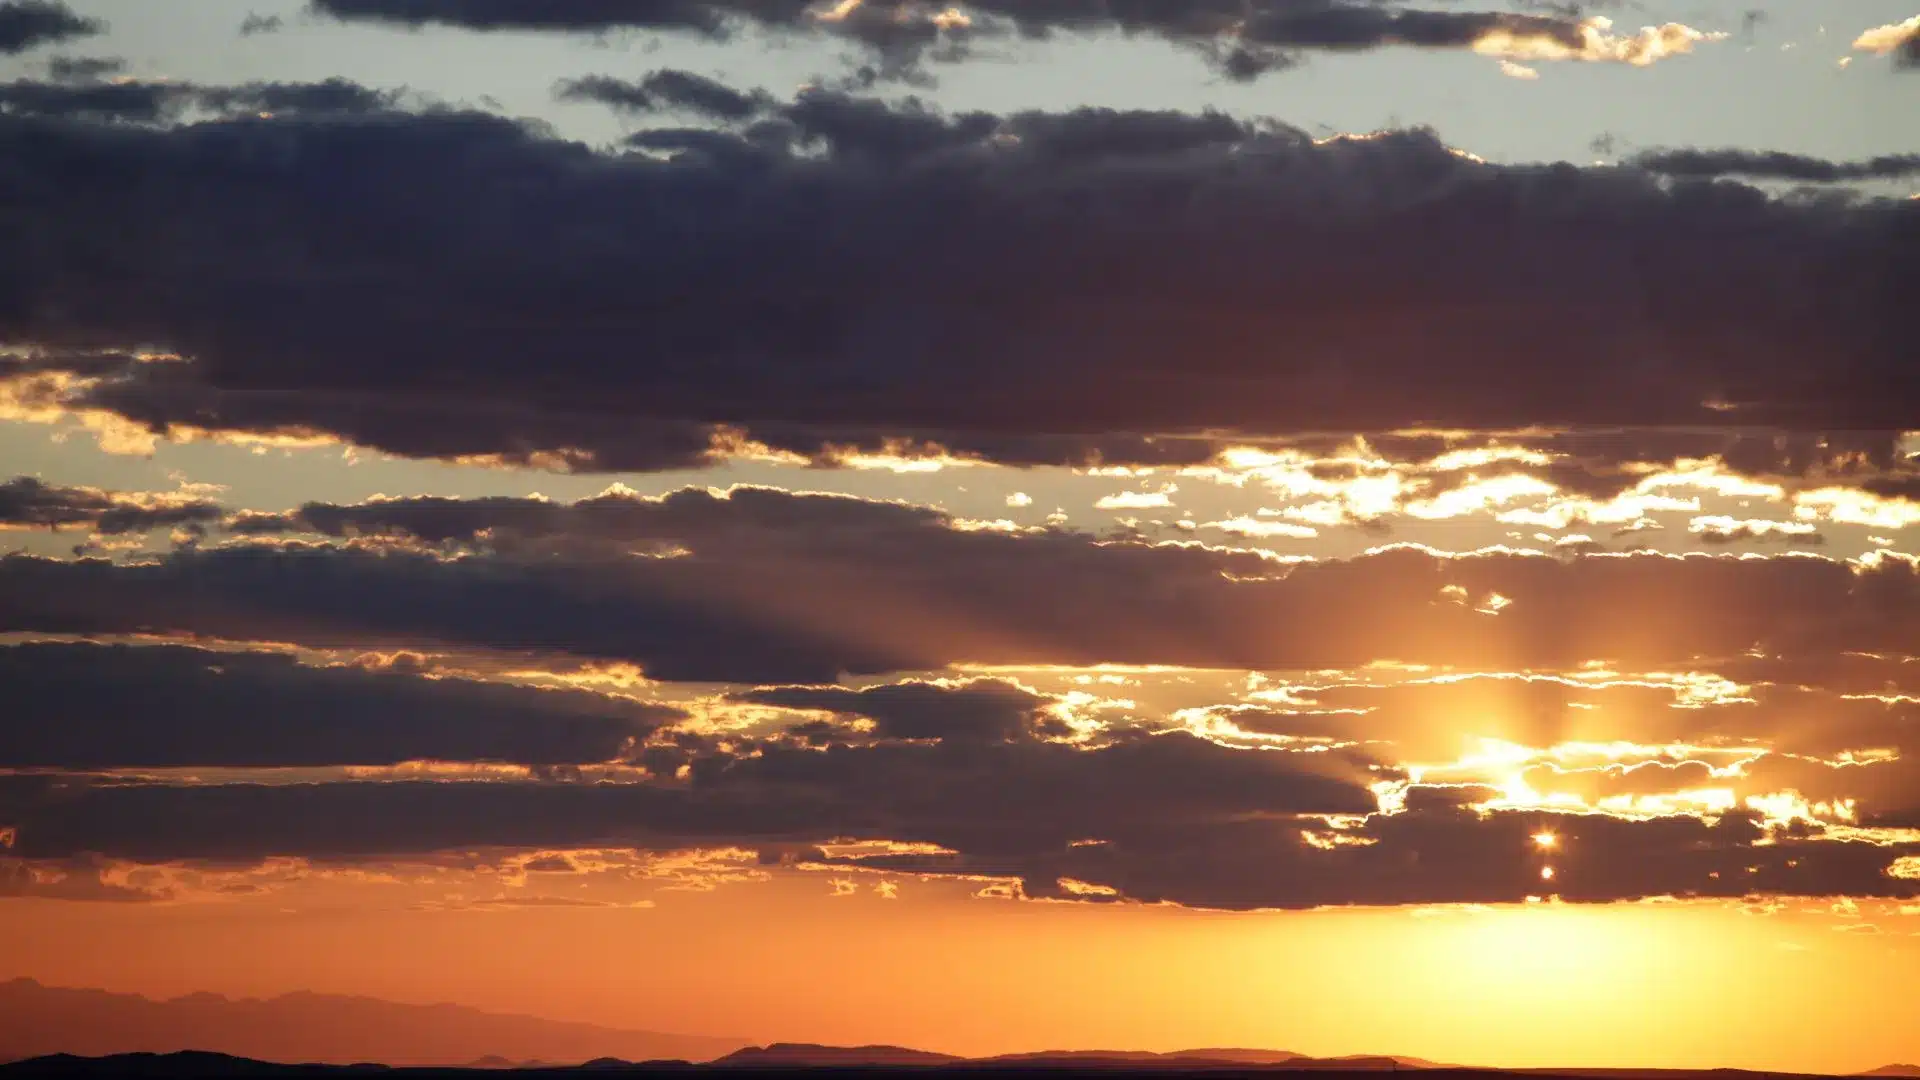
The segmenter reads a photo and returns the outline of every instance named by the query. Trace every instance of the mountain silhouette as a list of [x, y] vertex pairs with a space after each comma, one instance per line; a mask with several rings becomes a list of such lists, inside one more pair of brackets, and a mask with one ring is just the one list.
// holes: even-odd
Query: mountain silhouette
[[142, 1052], [166, 1054], [187, 1049], [269, 1061], [343, 1064], [378, 1062], [390, 1065], [445, 1065], [493, 1058], [513, 1062], [582, 1062], [592, 1058], [711, 1060], [743, 1046], [748, 1040], [660, 1033], [489, 1012], [457, 1005], [409, 1005], [362, 997], [296, 992], [268, 999], [236, 998], [202, 992], [164, 1001], [100, 990], [57, 988], [22, 978], [0, 983], [0, 1062], [57, 1054], [97, 1056]]
[[798, 1043], [778, 1043], [763, 1047], [747, 1047], [710, 1062], [721, 1067], [800, 1068], [929, 1066], [952, 1065], [1022, 1069], [1102, 1071], [1146, 1068], [1155, 1070], [1279, 1066], [1293, 1069], [1362, 1072], [1443, 1067], [1423, 1059], [1380, 1055], [1359, 1055], [1331, 1058], [1315, 1058], [1284, 1050], [1241, 1048], [1204, 1048], [1164, 1052], [1106, 1049], [1050, 1050], [968, 1058], [891, 1045], [845, 1047]]
[[[631, 1076], [716, 1073], [759, 1077], [928, 1076], [936, 1074], [1054, 1080], [1098, 1080], [1130, 1076], [1155, 1079], [1283, 1077], [1305, 1068], [1327, 1079], [1363, 1080], [1393, 1058], [1357, 1056], [1345, 1059], [1289, 1057], [1280, 1061], [1236, 1061], [1208, 1054], [1280, 1055], [1283, 1051], [1182, 1051], [1164, 1054], [1139, 1051], [1044, 1052], [1000, 1058], [960, 1058], [894, 1046], [840, 1047], [790, 1043], [744, 1049], [730, 1062], [638, 1061], [603, 1058], [572, 1066], [521, 1064], [519, 1068], [537, 1068], [540, 1075], [593, 1074], [604, 1070]], [[213, 1053], [180, 1052], [160, 1055], [143, 1053], [91, 1058], [64, 1054], [0, 1064], [0, 1078], [50, 1075], [116, 1077], [280, 1076], [329, 1077], [377, 1075], [390, 1070], [386, 1065], [279, 1064]], [[1422, 1080], [1575, 1080], [1604, 1077], [1622, 1080], [1786, 1080], [1798, 1074], [1765, 1073], [1728, 1069], [1473, 1069], [1442, 1066], [1420, 1072]], [[488, 1073], [474, 1065], [408, 1071], [409, 1076], [480, 1076]]]
[[1139, 1064], [1195, 1065], [1202, 1064], [1268, 1065], [1303, 1060], [1303, 1056], [1289, 1051], [1229, 1048], [1215, 1048], [1162, 1052], [1095, 1049], [1085, 1050], [1053, 1050], [1000, 1055], [982, 1060], [998, 1063], [1037, 1065], [1066, 1065], [1083, 1066]]
[[875, 1067], [943, 1065], [969, 1060], [958, 1056], [889, 1045], [873, 1045], [846, 1047], [799, 1043], [775, 1043], [770, 1045], [743, 1048], [712, 1061], [715, 1066], [788, 1067]]
[[[0, 983], [0, 1074], [199, 1076], [364, 1074], [398, 1066], [438, 1066], [449, 1072], [533, 1069], [544, 1071], [810, 1073], [856, 1070], [876, 1076], [895, 1070], [1050, 1076], [1058, 1080], [1134, 1072], [1157, 1076], [1313, 1072], [1333, 1076], [1411, 1070], [1428, 1080], [1540, 1080], [1549, 1076], [1601, 1080], [1781, 1080], [1785, 1075], [1723, 1070], [1584, 1068], [1487, 1069], [1445, 1065], [1407, 1056], [1369, 1055], [1317, 1058], [1284, 1050], [1220, 1047], [1163, 1052], [1109, 1049], [1050, 1050], [971, 1058], [893, 1045], [840, 1046], [787, 1042], [751, 1046], [741, 1039], [669, 1034], [482, 1011], [458, 1005], [409, 1005], [362, 997], [295, 992], [268, 999], [232, 998], [205, 992], [159, 1001], [132, 994], [45, 986], [28, 977]], [[1895, 1063], [1857, 1075], [1920, 1080], [1920, 1067]]]

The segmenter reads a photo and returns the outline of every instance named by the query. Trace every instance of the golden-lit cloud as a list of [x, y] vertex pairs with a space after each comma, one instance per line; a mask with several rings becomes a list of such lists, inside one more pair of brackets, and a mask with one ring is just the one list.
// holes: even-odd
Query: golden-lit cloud
[[1818, 527], [1808, 522], [1759, 519], [1740, 519], [1725, 515], [1700, 515], [1689, 519], [1687, 531], [1710, 542], [1728, 542], [1739, 539], [1800, 541], [1812, 541], [1820, 539]]
[[1649, 66], [1661, 60], [1691, 53], [1697, 44], [1723, 41], [1729, 36], [1722, 32], [1705, 32], [1677, 23], [1644, 27], [1632, 34], [1614, 33], [1612, 21], [1604, 16], [1592, 16], [1581, 21], [1577, 29], [1578, 45], [1571, 44], [1545, 32], [1517, 32], [1502, 28], [1494, 29], [1474, 42], [1473, 50], [1481, 54], [1517, 61], [1532, 60], [1566, 60], [1621, 63], [1640, 67]]
[[1297, 539], [1309, 539], [1318, 535], [1318, 530], [1310, 526], [1264, 518], [1241, 516], [1232, 519], [1201, 523], [1200, 528], [1217, 530], [1231, 535], [1262, 539], [1286, 538]]
[[113, 410], [85, 403], [87, 394], [101, 386], [103, 380], [55, 371], [0, 375], [0, 420], [54, 426], [72, 426], [93, 435], [99, 448], [110, 455], [151, 456], [162, 441], [181, 443], [208, 442], [241, 447], [259, 455], [274, 450], [301, 450], [346, 446], [336, 436], [294, 424], [270, 431], [215, 430], [187, 423], [171, 423], [158, 427], [134, 421]]
[[1904, 21], [1872, 28], [1861, 33], [1853, 42], [1853, 49], [1878, 55], [1885, 55], [1906, 47], [1920, 37], [1920, 14]]
[[1178, 490], [1174, 485], [1167, 485], [1158, 491], [1150, 492], [1142, 491], [1117, 493], [1103, 496], [1094, 503], [1095, 509], [1108, 510], [1146, 509], [1168, 508], [1173, 505], [1171, 495]]
[[1401, 507], [1401, 511], [1417, 518], [1438, 519], [1453, 518], [1484, 511], [1520, 500], [1553, 495], [1557, 489], [1551, 484], [1533, 477], [1520, 474], [1510, 474], [1502, 477], [1470, 482], [1429, 499], [1409, 502]]
[[830, 0], [826, 5], [809, 11], [810, 17], [822, 23], [844, 22], [863, 12], [877, 10], [880, 17], [901, 25], [908, 25], [921, 20], [942, 30], [961, 28], [971, 25], [972, 19], [957, 7], [911, 3], [894, 6], [868, 8], [862, 0]]
[[1798, 492], [1794, 497], [1794, 515], [1804, 521], [1831, 521], [1836, 523], [1859, 525], [1885, 530], [1899, 530], [1920, 522], [1920, 502], [1898, 497], [1886, 497], [1855, 489], [1834, 487]]

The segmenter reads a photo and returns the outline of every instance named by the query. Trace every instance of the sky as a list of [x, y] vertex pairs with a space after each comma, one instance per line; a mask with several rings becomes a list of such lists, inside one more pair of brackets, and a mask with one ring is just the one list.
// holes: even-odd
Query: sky
[[1908, 0], [1548, 4], [1529, 0], [975, 0], [580, 0], [0, 0], [0, 870], [1, 976], [151, 995], [340, 992], [691, 1034], [993, 1053], [1064, 1047], [1254, 1046], [1506, 1066], [1724, 1066], [1837, 1073], [1920, 1059], [1920, 403], [1911, 300], [1920, 277], [1920, 18]]

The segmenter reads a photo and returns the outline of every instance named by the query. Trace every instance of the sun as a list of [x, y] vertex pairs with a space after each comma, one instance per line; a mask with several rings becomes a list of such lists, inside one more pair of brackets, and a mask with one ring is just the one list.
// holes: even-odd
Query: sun
[[1536, 846], [1543, 850], [1556, 850], [1559, 845], [1559, 837], [1554, 832], [1542, 832], [1534, 834], [1531, 838]]

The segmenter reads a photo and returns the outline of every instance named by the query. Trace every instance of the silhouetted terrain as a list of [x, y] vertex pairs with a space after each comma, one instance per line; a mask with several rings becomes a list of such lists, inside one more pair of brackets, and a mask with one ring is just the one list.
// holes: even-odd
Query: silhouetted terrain
[[[24, 978], [0, 983], [0, 1062], [0, 1076], [40, 1075], [227, 1076], [290, 1076], [391, 1073], [413, 1076], [469, 1075], [510, 1070], [519, 1075], [742, 1073], [789, 1075], [951, 1073], [1049, 1077], [1055, 1080], [1132, 1073], [1154, 1076], [1252, 1077], [1307, 1071], [1328, 1077], [1370, 1077], [1384, 1071], [1420, 1071], [1422, 1080], [1507, 1080], [1556, 1076], [1608, 1080], [1781, 1080], [1783, 1073], [1585, 1068], [1496, 1070], [1440, 1065], [1418, 1058], [1378, 1055], [1315, 1058], [1280, 1049], [1202, 1048], [1167, 1052], [1109, 1049], [1052, 1050], [973, 1058], [890, 1045], [838, 1046], [801, 1043], [745, 1044], [744, 1040], [667, 1034], [488, 1012], [456, 1005], [407, 1005], [360, 997], [295, 993], [269, 999], [232, 999], [204, 992], [166, 1001], [107, 991], [55, 988]], [[1920, 1077], [1914, 1065], [1888, 1065], [1861, 1076]]]
[[[1211, 1080], [1284, 1076], [1297, 1070], [1296, 1061], [1311, 1061], [1318, 1076], [1372, 1080], [1378, 1069], [1339, 1069], [1327, 1060], [1293, 1058], [1263, 1065], [1194, 1056], [1205, 1050], [1156, 1055], [1119, 1051], [1028, 1055], [1018, 1059], [966, 1059], [887, 1046], [843, 1047], [777, 1044], [728, 1063], [594, 1061], [572, 1067], [544, 1066], [516, 1068], [514, 1074], [530, 1076], [624, 1075], [749, 1074], [753, 1076], [863, 1076], [959, 1074], [999, 1077], [1043, 1077], [1049, 1080], [1109, 1080], [1117, 1074], [1135, 1074], [1154, 1078], [1203, 1077]], [[181, 1077], [190, 1076], [331, 1076], [375, 1074], [413, 1077], [474, 1076], [486, 1070], [450, 1068], [393, 1068], [377, 1065], [279, 1065], [204, 1052], [88, 1059], [64, 1055], [0, 1065], [0, 1076], [29, 1075]], [[1635, 1070], [1501, 1070], [1441, 1068], [1420, 1071], [1422, 1080], [1512, 1080], [1517, 1077], [1612, 1075], [1678, 1077], [1710, 1080], [1786, 1080], [1788, 1074], [1735, 1071]], [[1227, 1050], [1228, 1054], [1278, 1052]]]
[[742, 1047], [748, 1040], [666, 1034], [487, 1012], [457, 1005], [408, 1005], [361, 997], [295, 993], [269, 999], [231, 999], [207, 992], [165, 1001], [107, 991], [48, 987], [28, 978], [0, 983], [0, 1062], [61, 1053], [94, 1056], [139, 1052], [210, 1051], [264, 1060], [332, 1063], [381, 1062], [391, 1065], [447, 1065], [471, 1062], [582, 1062], [592, 1058], [709, 1060]]
[[746, 1047], [717, 1059], [711, 1064], [723, 1067], [828, 1067], [841, 1066], [876, 1067], [945, 1065], [966, 1061], [963, 1057], [896, 1046], [882, 1045], [843, 1047], [793, 1043], [776, 1043], [762, 1047]]

